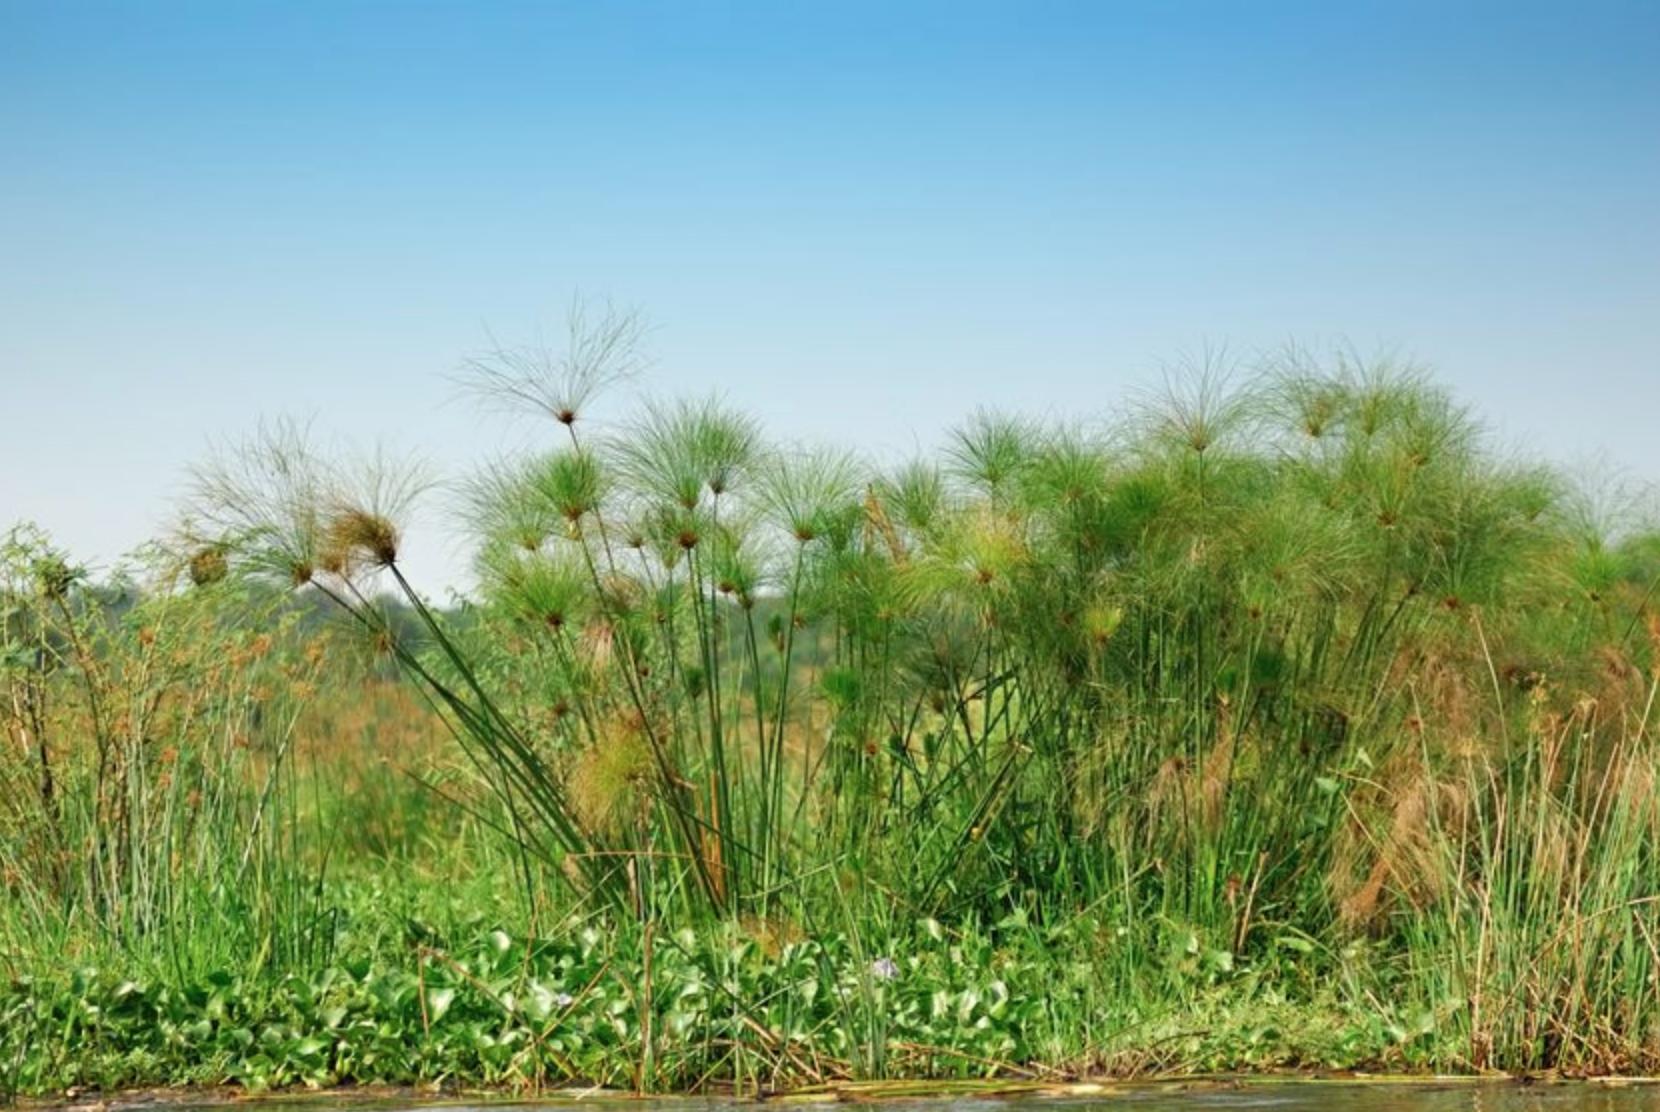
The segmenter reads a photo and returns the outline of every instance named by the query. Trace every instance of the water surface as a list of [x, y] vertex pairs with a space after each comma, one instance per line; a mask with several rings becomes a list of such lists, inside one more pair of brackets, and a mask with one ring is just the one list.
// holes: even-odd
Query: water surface
[[[1378, 1082], [1320, 1081], [1254, 1082], [1109, 1086], [1103, 1092], [1086, 1096], [962, 1096], [873, 1101], [830, 1095], [820, 1101], [740, 1101], [696, 1098], [634, 1099], [608, 1094], [583, 1098], [567, 1096], [533, 1102], [305, 1097], [276, 1099], [285, 1112], [544, 1112], [680, 1112], [804, 1112], [853, 1105], [865, 1112], [1070, 1112], [1257, 1112], [1643, 1112], [1660, 1112], [1660, 1084], [1540, 1083], [1446, 1081]], [[163, 1099], [129, 1105], [129, 1112], [249, 1112], [250, 1100], [224, 1106], [207, 1103], [173, 1104]]]

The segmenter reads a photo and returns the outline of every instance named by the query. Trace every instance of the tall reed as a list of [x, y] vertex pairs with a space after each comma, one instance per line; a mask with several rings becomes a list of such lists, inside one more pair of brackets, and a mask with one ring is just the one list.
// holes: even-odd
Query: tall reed
[[[276, 579], [328, 598], [417, 680], [492, 790], [529, 890], [553, 878], [578, 902], [647, 921], [732, 918], [768, 929], [836, 923], [848, 906], [934, 921], [1000, 921], [1011, 914], [1059, 928], [1090, 916], [1113, 929], [1125, 993], [1167, 988], [1195, 952], [1217, 969], [1271, 957], [1278, 941], [1386, 936], [1398, 945], [1413, 992], [1456, 996], [1474, 1064], [1591, 1060], [1528, 1016], [1563, 1008], [1635, 1055], [1655, 1038], [1643, 1029], [1654, 887], [1647, 792], [1657, 548], [1639, 526], [1600, 523], [1552, 471], [1496, 453], [1470, 414], [1413, 368], [1289, 352], [1236, 384], [1212, 365], [1095, 428], [1055, 427], [985, 412], [958, 428], [938, 458], [882, 469], [840, 450], [771, 446], [750, 419], [712, 399], [659, 403], [595, 432], [586, 409], [598, 390], [637, 367], [632, 317], [578, 320], [570, 354], [497, 350], [471, 371], [492, 398], [526, 404], [549, 431], [543, 449], [493, 465], [466, 486], [467, 518], [477, 537], [478, 594], [461, 615], [439, 613], [403, 574], [401, 516], [414, 486], [385, 470], [341, 471], [286, 427], [202, 468], [195, 510], [234, 571]], [[1570, 939], [1546, 909], [1564, 899], [1583, 901]], [[376, 594], [386, 589], [417, 617], [414, 631], [394, 622]]]
[[314, 873], [301, 859], [290, 748], [297, 711], [319, 680], [318, 657], [272, 651], [295, 618], [282, 616], [282, 598], [224, 581], [224, 559], [217, 550], [200, 550], [185, 564], [153, 552], [136, 577], [95, 589], [40, 532], [19, 527], [0, 549], [0, 719], [9, 754], [0, 765], [0, 871], [8, 897], [0, 917], [0, 946], [13, 962], [68, 952], [85, 937], [127, 953], [145, 953], [180, 969], [234, 961], [306, 964], [328, 949], [329, 933], [318, 919]]

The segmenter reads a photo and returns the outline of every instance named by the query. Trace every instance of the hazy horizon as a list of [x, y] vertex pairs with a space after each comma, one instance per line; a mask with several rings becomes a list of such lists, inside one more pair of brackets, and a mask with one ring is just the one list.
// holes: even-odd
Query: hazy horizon
[[[349, 5], [49, 5], [0, 2], [0, 385], [10, 418], [0, 448], [0, 525], [34, 519], [80, 558], [104, 565], [164, 527], [189, 463], [270, 416], [318, 414], [319, 430], [420, 451], [451, 476], [534, 433], [457, 397], [450, 373], [494, 335], [508, 345], [557, 330], [575, 291], [638, 306], [654, 324], [644, 388], [662, 394], [721, 392], [782, 440], [838, 440], [887, 457], [934, 444], [949, 425], [982, 405], [1067, 418], [1110, 411], [1186, 353], [1223, 345], [1244, 360], [1287, 339], [1416, 357], [1490, 425], [1501, 442], [1568, 466], [1660, 474], [1660, 8], [1647, 4], [1319, 6], [875, 5], [516, 7]], [[411, 544], [416, 577], [436, 590], [465, 576], [456, 536], [430, 529]]]

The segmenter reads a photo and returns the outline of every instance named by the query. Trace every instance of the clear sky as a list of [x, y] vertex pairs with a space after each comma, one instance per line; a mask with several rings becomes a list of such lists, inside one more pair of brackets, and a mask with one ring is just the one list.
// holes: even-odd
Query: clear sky
[[[557, 323], [576, 289], [641, 306], [653, 320], [651, 390], [724, 392], [782, 437], [831, 439], [891, 452], [926, 445], [977, 404], [1070, 415], [1103, 411], [1181, 352], [1219, 343], [1242, 355], [1287, 339], [1393, 347], [1426, 360], [1505, 437], [1563, 461], [1599, 457], [1660, 480], [1660, 3], [1109, 4], [983, 3], [154, 3], [0, 2], [0, 521], [34, 518], [83, 556], [105, 561], [155, 531], [209, 438], [246, 432], [263, 415], [316, 413], [324, 427], [416, 448], [452, 470], [530, 435], [455, 399], [446, 375], [492, 331], [510, 341]], [[456, 575], [451, 541], [429, 535], [416, 562], [431, 582]]]

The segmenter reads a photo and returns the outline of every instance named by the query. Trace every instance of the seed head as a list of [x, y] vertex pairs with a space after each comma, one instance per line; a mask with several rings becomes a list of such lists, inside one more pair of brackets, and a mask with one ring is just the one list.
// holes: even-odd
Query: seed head
[[35, 578], [40, 591], [47, 598], [56, 601], [66, 597], [70, 588], [78, 577], [78, 572], [58, 556], [48, 555], [36, 561], [34, 568]]
[[355, 559], [365, 559], [376, 567], [389, 567], [397, 561], [400, 538], [397, 528], [388, 517], [358, 508], [347, 508], [338, 513], [328, 524], [326, 551], [343, 558], [348, 564]]
[[228, 572], [227, 558], [223, 546], [211, 545], [199, 549], [189, 557], [187, 572], [193, 584], [199, 587], [204, 587], [223, 580]]

